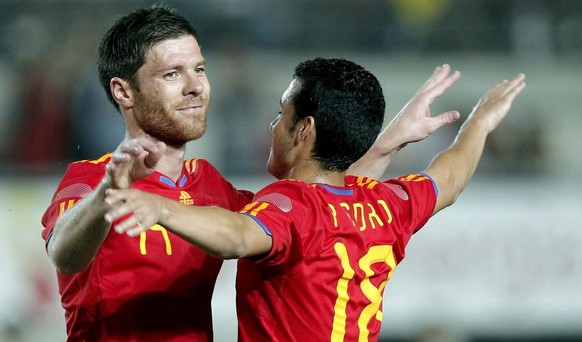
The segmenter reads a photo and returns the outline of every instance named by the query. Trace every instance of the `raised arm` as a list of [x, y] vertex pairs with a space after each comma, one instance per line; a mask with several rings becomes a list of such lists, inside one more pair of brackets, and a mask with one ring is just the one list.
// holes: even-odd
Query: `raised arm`
[[348, 169], [348, 174], [371, 177], [376, 179], [381, 178], [392, 158], [398, 151], [408, 143], [423, 140], [438, 129], [459, 119], [461, 115], [456, 111], [448, 111], [435, 116], [431, 116], [430, 105], [443, 94], [459, 79], [460, 75], [458, 71], [451, 73], [451, 69], [448, 63], [436, 68], [431, 76], [420, 88], [380, 134], [368, 152]]
[[272, 239], [254, 220], [245, 215], [235, 213], [219, 207], [198, 207], [185, 205], [160, 196], [133, 189], [127, 190], [115, 190], [109, 189], [107, 193], [106, 202], [111, 208], [105, 216], [108, 222], [113, 222], [128, 215], [123, 221], [116, 223], [115, 230], [119, 233], [126, 233], [130, 236], [136, 236], [145, 231], [152, 225], [158, 223], [211, 255], [224, 259], [231, 259], [258, 255], [268, 252], [272, 245]]
[[[107, 169], [106, 174], [100, 183], [89, 195], [82, 199], [70, 209], [64, 212], [55, 224], [52, 235], [47, 245], [47, 254], [57, 269], [62, 273], [69, 274], [81, 271], [89, 265], [95, 256], [110, 230], [111, 225], [104, 218], [107, 208], [104, 202], [105, 190], [111, 188], [128, 188], [133, 181], [144, 177], [153, 170], [150, 165], [155, 165], [163, 152], [163, 147], [143, 139], [138, 139], [139, 143], [133, 140], [122, 142], [112, 155], [112, 160]], [[135, 158], [128, 158], [128, 155], [135, 155]]]
[[466, 187], [477, 166], [482, 154], [487, 136], [494, 130], [505, 117], [509, 110], [514, 99], [525, 87], [525, 74], [520, 74], [511, 81], [504, 80], [490, 89], [478, 102], [467, 119], [462, 126], [452, 145], [446, 150], [437, 155], [425, 172], [434, 179], [439, 191], [437, 201], [433, 214], [452, 204]]

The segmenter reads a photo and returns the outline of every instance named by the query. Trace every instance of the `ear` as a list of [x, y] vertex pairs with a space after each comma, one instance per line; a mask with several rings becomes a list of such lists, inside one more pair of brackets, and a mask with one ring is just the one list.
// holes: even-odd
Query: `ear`
[[311, 116], [307, 116], [298, 121], [296, 125], [296, 136], [295, 136], [297, 144], [305, 142], [311, 140], [315, 141], [316, 134], [315, 119]]
[[127, 108], [133, 107], [134, 102], [133, 89], [130, 84], [126, 81], [118, 77], [113, 77], [110, 82], [110, 87], [113, 98], [118, 104], [118, 105], [122, 107]]

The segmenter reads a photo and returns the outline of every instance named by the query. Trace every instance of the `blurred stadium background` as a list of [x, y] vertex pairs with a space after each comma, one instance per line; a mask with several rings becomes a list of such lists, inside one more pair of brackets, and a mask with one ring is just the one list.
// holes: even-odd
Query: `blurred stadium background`
[[[492, 84], [521, 72], [527, 73], [527, 88], [515, 102], [511, 114], [491, 137], [475, 178], [456, 205], [438, 214], [411, 242], [407, 257], [386, 287], [382, 339], [388, 341], [575, 340], [582, 338], [582, 182], [579, 176], [582, 165], [582, 1], [550, 0], [225, 0], [163, 1], [188, 16], [199, 31], [214, 94], [205, 137], [189, 145], [189, 156], [209, 159], [238, 187], [256, 190], [273, 180], [264, 170], [270, 139], [267, 125], [277, 113], [280, 95], [290, 81], [293, 68], [299, 61], [317, 56], [350, 58], [373, 71], [381, 79], [387, 99], [389, 121], [437, 66], [446, 62], [462, 72], [461, 80], [432, 106], [435, 113], [457, 108], [465, 118], [477, 100]], [[64, 341], [64, 316], [59, 302], [54, 270], [43, 250], [40, 219], [67, 164], [72, 160], [94, 158], [114, 149], [123, 136], [122, 119], [108, 103], [96, 79], [95, 50], [102, 34], [117, 17], [139, 7], [150, 6], [153, 1], [71, 0], [0, 0], [0, 219], [3, 224], [0, 251], [0, 341]], [[216, 341], [233, 341], [237, 337], [234, 298], [235, 262], [227, 262], [219, 279], [214, 301]], [[434, 154], [449, 145], [457, 126], [442, 129], [424, 141], [407, 147], [393, 161], [385, 177], [424, 169]]]

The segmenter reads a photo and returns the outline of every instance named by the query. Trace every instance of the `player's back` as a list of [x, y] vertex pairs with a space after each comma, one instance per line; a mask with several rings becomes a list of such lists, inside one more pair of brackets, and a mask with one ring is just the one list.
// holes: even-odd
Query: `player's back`
[[268, 335], [277, 340], [353, 340], [363, 338], [374, 340], [378, 338], [382, 316], [381, 307], [383, 290], [396, 265], [404, 256], [404, 248], [413, 232], [422, 226], [430, 216], [436, 198], [432, 182], [426, 177], [415, 182], [397, 181], [387, 184], [364, 178], [346, 177], [346, 187], [336, 187], [323, 184], [307, 184], [295, 181], [280, 181], [260, 191], [244, 212], [255, 218], [273, 236], [273, 249], [259, 260], [240, 260], [237, 281], [237, 295], [241, 340], [258, 340]]

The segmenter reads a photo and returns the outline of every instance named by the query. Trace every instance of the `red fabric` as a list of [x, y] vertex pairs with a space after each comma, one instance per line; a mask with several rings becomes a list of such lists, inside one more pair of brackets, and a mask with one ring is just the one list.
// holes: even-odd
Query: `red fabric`
[[[118, 234], [112, 229], [91, 265], [82, 272], [71, 275], [57, 274], [62, 303], [66, 311], [67, 330], [69, 341], [203, 341], [212, 340], [211, 297], [222, 260], [210, 256], [168, 231], [151, 229], [145, 233], [145, 242], [143, 236], [134, 238]], [[184, 165], [183, 173], [176, 185], [159, 173], [154, 173], [147, 178], [133, 184], [133, 188], [141, 189], [193, 205], [214, 205], [233, 210], [241, 209], [253, 195], [249, 192], [238, 191], [219, 174], [217, 170], [204, 160], [187, 160]], [[46, 240], [50, 235], [61, 210], [78, 201], [99, 183], [105, 173], [104, 168], [109, 159], [107, 155], [97, 161], [83, 161], [70, 164], [42, 220], [44, 228], [42, 235]]]
[[239, 261], [237, 279], [237, 309], [239, 320], [239, 341], [325, 341], [336, 340], [355, 341], [363, 339], [373, 341], [378, 340], [380, 331], [383, 289], [396, 266], [404, 257], [404, 250], [413, 233], [422, 227], [431, 216], [436, 202], [435, 186], [432, 180], [422, 175], [411, 175], [382, 183], [366, 178], [346, 177], [345, 187], [332, 187], [320, 184], [313, 185], [291, 180], [276, 182], [257, 193], [254, 200], [241, 212], [254, 218], [273, 237], [273, 247], [268, 254], [256, 259], [243, 259]]

